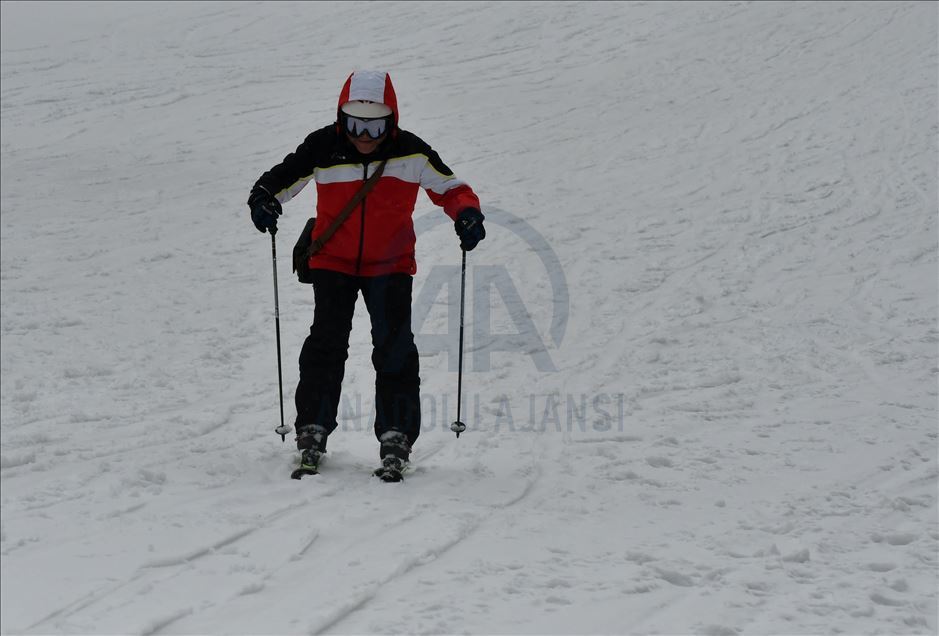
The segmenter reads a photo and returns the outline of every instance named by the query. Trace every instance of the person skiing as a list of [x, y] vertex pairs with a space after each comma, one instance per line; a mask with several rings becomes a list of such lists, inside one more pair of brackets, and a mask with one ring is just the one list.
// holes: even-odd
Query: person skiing
[[[412, 282], [416, 272], [415, 235], [412, 216], [420, 187], [452, 220], [462, 249], [470, 252], [486, 236], [478, 197], [469, 185], [457, 178], [431, 147], [417, 135], [400, 128], [397, 98], [388, 72], [358, 69], [349, 75], [340, 91], [336, 121], [309, 134], [296, 150], [258, 178], [249, 195], [248, 204], [253, 222], [258, 231], [275, 233], [282, 206], [296, 196], [311, 180], [317, 184], [316, 220], [310, 239], [324, 242], [308, 260], [315, 301], [313, 323], [299, 355], [299, 380], [295, 394], [297, 447], [301, 452], [300, 473], [315, 473], [330, 434], [337, 428], [337, 414], [355, 304], [361, 291], [370, 317], [375, 375], [375, 429], [382, 466], [376, 473], [390, 481], [398, 481], [421, 430], [419, 360], [411, 325]], [[362, 200], [337, 227], [331, 228], [340, 212], [376, 171], [382, 171]]]

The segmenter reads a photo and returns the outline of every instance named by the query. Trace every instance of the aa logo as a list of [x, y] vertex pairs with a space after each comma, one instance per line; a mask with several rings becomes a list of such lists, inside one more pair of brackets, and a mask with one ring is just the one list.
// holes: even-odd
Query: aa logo
[[[523, 219], [498, 208], [486, 207], [487, 238], [473, 251], [468, 253], [465, 322], [468, 371], [490, 371], [493, 353], [514, 354], [530, 358], [538, 372], [554, 372], [556, 368], [545, 343], [548, 339], [556, 349], [562, 344], [569, 316], [569, 294], [565, 277], [557, 255], [542, 235]], [[457, 371], [458, 351], [460, 280], [460, 264], [433, 266], [426, 275], [413, 303], [412, 324], [419, 349], [423, 354], [448, 353], [450, 371]], [[452, 221], [437, 209], [415, 220], [415, 232], [418, 236], [446, 223], [452, 233]], [[500, 231], [511, 236], [499, 236]]]

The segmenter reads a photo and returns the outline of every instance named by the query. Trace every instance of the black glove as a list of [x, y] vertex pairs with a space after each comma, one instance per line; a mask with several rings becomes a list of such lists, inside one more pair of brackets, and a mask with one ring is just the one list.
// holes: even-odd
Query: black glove
[[248, 204], [250, 208], [252, 220], [259, 231], [263, 233], [270, 230], [271, 234], [276, 234], [277, 228], [277, 217], [282, 214], [282, 207], [279, 201], [265, 189], [260, 186], [255, 186], [252, 190], [248, 200]]
[[466, 208], [459, 212], [455, 224], [455, 230], [461, 241], [461, 248], [466, 251], [470, 251], [476, 247], [479, 242], [485, 238], [486, 234], [483, 224], [484, 216], [478, 209], [472, 208]]

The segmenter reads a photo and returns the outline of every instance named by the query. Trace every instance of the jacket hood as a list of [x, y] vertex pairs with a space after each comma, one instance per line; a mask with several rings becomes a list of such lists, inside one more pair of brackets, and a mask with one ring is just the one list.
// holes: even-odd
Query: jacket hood
[[337, 122], [340, 117], [339, 111], [346, 102], [353, 101], [369, 101], [384, 104], [391, 108], [396, 128], [399, 120], [399, 114], [396, 96], [390, 77], [387, 72], [379, 71], [360, 70], [352, 72], [345, 82], [340, 94], [337, 107]]

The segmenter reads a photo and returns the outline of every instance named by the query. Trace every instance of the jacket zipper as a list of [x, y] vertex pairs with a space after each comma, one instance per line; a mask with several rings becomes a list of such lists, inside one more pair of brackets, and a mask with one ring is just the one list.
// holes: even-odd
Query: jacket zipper
[[[365, 219], [366, 201], [367, 197], [362, 199], [361, 208], [360, 233], [360, 240], [358, 250], [355, 273], [359, 276], [362, 261], [364, 245]], [[367, 181], [368, 175], [368, 162], [364, 162], [363, 180]]]

